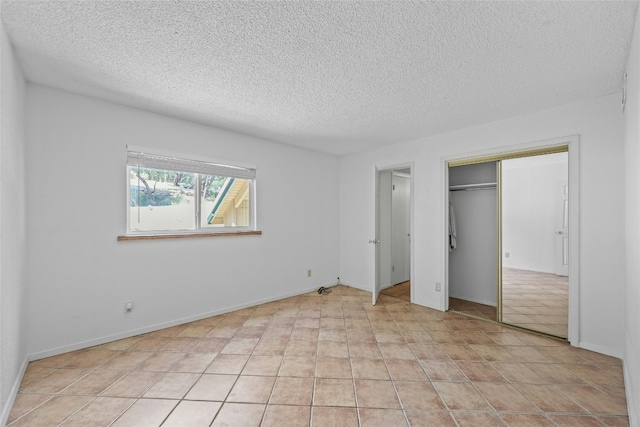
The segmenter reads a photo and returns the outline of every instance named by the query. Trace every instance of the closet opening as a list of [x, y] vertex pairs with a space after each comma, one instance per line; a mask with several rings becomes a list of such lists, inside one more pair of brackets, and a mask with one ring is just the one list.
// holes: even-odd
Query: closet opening
[[568, 144], [542, 149], [447, 162], [449, 215], [448, 264], [448, 306], [449, 310], [484, 320], [492, 321], [567, 340], [569, 336], [570, 228], [570, 212], [569, 161]]

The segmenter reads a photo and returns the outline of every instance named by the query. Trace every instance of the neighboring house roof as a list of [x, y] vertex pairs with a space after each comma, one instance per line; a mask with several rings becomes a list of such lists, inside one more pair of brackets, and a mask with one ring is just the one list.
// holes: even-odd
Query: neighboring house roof
[[232, 208], [238, 208], [243, 202], [249, 198], [249, 180], [231, 178], [227, 178], [214, 203], [214, 207], [208, 218], [207, 223], [210, 224], [224, 224], [224, 218], [226, 213]]

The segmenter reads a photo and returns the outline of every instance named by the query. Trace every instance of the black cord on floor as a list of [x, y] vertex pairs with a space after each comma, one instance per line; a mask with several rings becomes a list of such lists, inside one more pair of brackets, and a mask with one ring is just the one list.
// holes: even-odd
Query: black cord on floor
[[328, 294], [332, 292], [332, 290], [324, 287], [320, 287], [318, 290], [318, 294]]

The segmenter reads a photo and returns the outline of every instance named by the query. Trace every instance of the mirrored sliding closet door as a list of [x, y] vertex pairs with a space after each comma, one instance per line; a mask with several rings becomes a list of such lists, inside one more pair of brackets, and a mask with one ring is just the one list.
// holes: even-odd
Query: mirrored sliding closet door
[[480, 318], [495, 321], [562, 338], [568, 337], [568, 307], [569, 285], [568, 253], [569, 241], [568, 203], [569, 195], [567, 146], [490, 158], [449, 163], [449, 309]]

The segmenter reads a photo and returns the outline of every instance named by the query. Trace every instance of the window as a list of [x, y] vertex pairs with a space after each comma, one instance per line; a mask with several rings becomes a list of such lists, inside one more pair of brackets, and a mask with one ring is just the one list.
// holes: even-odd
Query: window
[[167, 155], [153, 154], [129, 148], [127, 152], [128, 200], [127, 235], [210, 233], [255, 230], [254, 199], [255, 177], [255, 168], [233, 166], [198, 160], [183, 159]]

